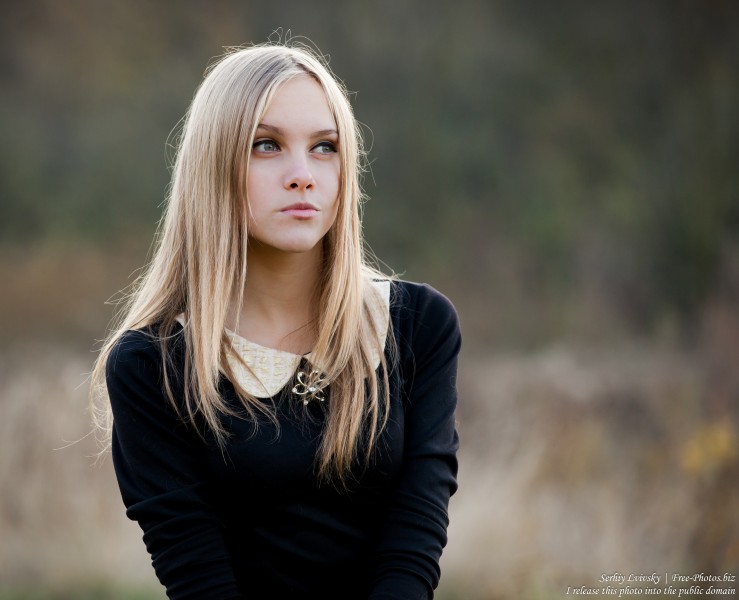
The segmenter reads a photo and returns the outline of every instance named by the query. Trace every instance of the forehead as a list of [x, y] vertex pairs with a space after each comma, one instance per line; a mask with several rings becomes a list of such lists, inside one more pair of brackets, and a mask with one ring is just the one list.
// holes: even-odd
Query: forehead
[[292, 129], [302, 131], [315, 131], [336, 128], [336, 123], [323, 88], [312, 76], [306, 74], [293, 77], [278, 87], [275, 92], [262, 117], [261, 122], [282, 129]]

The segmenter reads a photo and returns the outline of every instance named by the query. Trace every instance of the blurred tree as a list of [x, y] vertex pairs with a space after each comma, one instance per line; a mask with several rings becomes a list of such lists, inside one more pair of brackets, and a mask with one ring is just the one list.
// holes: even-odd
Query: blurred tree
[[529, 337], [538, 341], [583, 327], [589, 310], [596, 327], [608, 326], [596, 315], [609, 315], [612, 327], [649, 331], [667, 314], [689, 322], [715, 284], [721, 245], [738, 237], [739, 79], [739, 6], [731, 0], [601, 4], [461, 0], [453, 5], [442, 1], [275, 3], [188, 0], [176, 2], [7, 1], [0, 27], [0, 129], [6, 142], [0, 149], [0, 235], [7, 246], [28, 245], [47, 238], [96, 240], [107, 245], [133, 234], [151, 237], [168, 182], [165, 140], [184, 112], [208, 60], [229, 45], [306, 34], [329, 56], [332, 67], [354, 92], [357, 116], [366, 126], [371, 166], [365, 184], [371, 198], [366, 219], [368, 238], [382, 259], [411, 278], [439, 280], [473, 308], [469, 323], [483, 340]]

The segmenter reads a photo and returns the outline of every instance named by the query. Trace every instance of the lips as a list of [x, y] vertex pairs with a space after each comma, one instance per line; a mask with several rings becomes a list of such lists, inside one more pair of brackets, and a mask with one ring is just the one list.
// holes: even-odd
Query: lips
[[289, 206], [281, 210], [282, 213], [298, 219], [308, 219], [313, 217], [318, 214], [319, 210], [315, 205], [305, 202], [300, 202]]
[[306, 202], [300, 202], [302, 203], [297, 203], [287, 207], [281, 210], [284, 212], [294, 211], [296, 210], [301, 211], [305, 211], [309, 210], [314, 211], [318, 211], [318, 208], [314, 205], [310, 203]]

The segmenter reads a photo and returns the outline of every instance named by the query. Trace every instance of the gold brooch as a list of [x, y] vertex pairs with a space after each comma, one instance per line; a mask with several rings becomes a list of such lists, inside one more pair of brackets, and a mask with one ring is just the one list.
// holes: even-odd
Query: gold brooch
[[319, 371], [315, 370], [311, 370], [310, 372], [300, 371], [296, 374], [298, 383], [293, 387], [292, 392], [297, 395], [302, 397], [304, 405], [308, 405], [310, 401], [315, 399], [324, 402], [325, 398], [323, 394], [322, 384], [324, 383], [324, 379]]

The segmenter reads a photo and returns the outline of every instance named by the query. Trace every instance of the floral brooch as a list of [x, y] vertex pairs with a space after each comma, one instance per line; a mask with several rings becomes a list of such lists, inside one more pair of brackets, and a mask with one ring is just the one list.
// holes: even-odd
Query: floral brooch
[[301, 397], [304, 405], [308, 405], [311, 400], [317, 400], [321, 402], [326, 401], [323, 392], [323, 386], [325, 379], [319, 371], [315, 370], [309, 371], [298, 371], [297, 376], [297, 383], [292, 389], [292, 393]]

